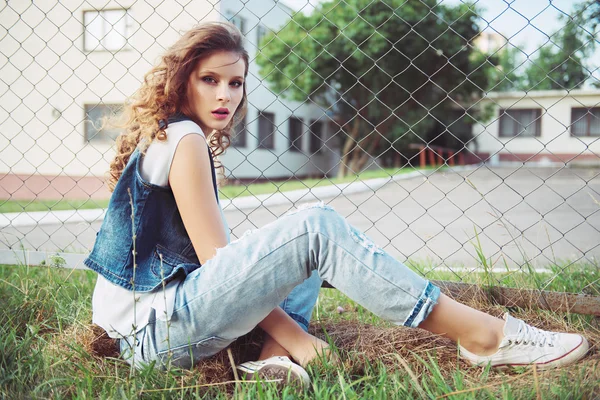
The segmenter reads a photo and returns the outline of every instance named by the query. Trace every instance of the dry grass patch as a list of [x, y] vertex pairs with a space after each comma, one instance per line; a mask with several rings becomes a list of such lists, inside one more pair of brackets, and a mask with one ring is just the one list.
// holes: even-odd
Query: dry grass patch
[[[503, 383], [510, 382], [513, 388], [534, 386], [542, 390], [550, 390], [551, 384], [556, 384], [558, 378], [565, 373], [573, 378], [600, 387], [600, 354], [598, 347], [600, 336], [598, 321], [584, 324], [578, 316], [528, 310], [513, 310], [512, 315], [542, 329], [558, 331], [578, 332], [586, 336], [590, 344], [590, 351], [584, 360], [575, 365], [560, 369], [534, 373], [530, 368], [506, 371], [487, 371], [482, 368], [472, 367], [458, 358], [456, 345], [449, 340], [420, 329], [370, 325], [355, 321], [341, 321], [321, 320], [312, 324], [311, 333], [325, 340], [329, 337], [341, 355], [344, 372], [357, 379], [367, 374], [368, 370], [383, 365], [390, 371], [398, 370], [407, 372], [416, 384], [425, 376], [432, 374], [433, 359], [442, 376], [450, 381], [457, 370], [461, 372], [465, 385], [472, 390], [499, 388]], [[99, 327], [73, 325], [70, 331], [64, 332], [57, 348], [65, 352], [74, 340], [97, 358], [100, 364], [107, 362], [101, 359], [106, 356], [114, 357], [114, 341], [106, 337]], [[199, 363], [193, 371], [181, 372], [181, 385], [196, 384], [214, 384], [233, 380], [232, 366], [225, 350]], [[263, 335], [258, 329], [236, 341], [230, 348], [237, 363], [255, 359], [259, 353]], [[483, 306], [479, 304], [477, 308], [500, 318], [506, 309], [498, 306]], [[230, 385], [225, 391], [231, 392], [234, 385]], [[600, 388], [595, 394], [600, 395]]]
[[[510, 314], [534, 326], [546, 330], [581, 333], [589, 340], [590, 350], [585, 358], [578, 363], [567, 367], [545, 371], [534, 371], [530, 368], [525, 368], [502, 371], [496, 370], [486, 371], [482, 368], [472, 366], [459, 358], [456, 345], [451, 341], [423, 330], [400, 327], [379, 327], [363, 324], [353, 321], [345, 321], [333, 323], [322, 321], [322, 327], [334, 341], [335, 345], [341, 352], [344, 365], [352, 375], [362, 376], [365, 372], [365, 366], [381, 363], [391, 370], [410, 370], [416, 381], [420, 381], [423, 374], [431, 374], [431, 360], [435, 360], [441, 374], [448, 379], [458, 370], [462, 371], [464, 380], [474, 389], [480, 388], [482, 374], [487, 374], [485, 387], [499, 386], [510, 379], [513, 388], [534, 386], [549, 390], [551, 385], [557, 383], [559, 377], [564, 374], [573, 377], [573, 381], [586, 382], [597, 388], [595, 394], [600, 396], [600, 352], [598, 348], [600, 341], [600, 321], [597, 317], [592, 323], [584, 325], [579, 316], [541, 312], [537, 310], [514, 310]], [[470, 304], [483, 311], [501, 318], [506, 309], [502, 307]], [[318, 326], [312, 329], [317, 336], [324, 337]]]

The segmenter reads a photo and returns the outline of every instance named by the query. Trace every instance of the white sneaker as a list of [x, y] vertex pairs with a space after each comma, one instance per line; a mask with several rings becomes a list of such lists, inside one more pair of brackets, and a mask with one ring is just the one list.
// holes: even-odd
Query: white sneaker
[[311, 382], [308, 374], [304, 368], [293, 362], [288, 357], [282, 356], [275, 356], [264, 360], [245, 362], [236, 367], [242, 374], [246, 374], [246, 379], [254, 379], [258, 377], [265, 380], [279, 379], [283, 384], [298, 383], [302, 386], [308, 386]]
[[460, 346], [460, 356], [475, 365], [484, 365], [491, 364], [492, 367], [501, 368], [536, 364], [539, 370], [567, 365], [580, 359], [587, 353], [589, 346], [587, 340], [580, 335], [576, 334], [548, 332], [531, 326], [518, 319], [513, 317], [506, 313], [505, 315], [504, 336], [496, 353], [488, 356], [479, 356], [472, 353]]

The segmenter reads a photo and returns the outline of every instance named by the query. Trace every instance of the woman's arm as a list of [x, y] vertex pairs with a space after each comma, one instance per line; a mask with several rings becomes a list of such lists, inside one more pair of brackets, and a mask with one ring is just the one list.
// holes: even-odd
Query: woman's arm
[[[206, 142], [202, 136], [195, 134], [190, 134], [181, 139], [174, 156], [169, 176], [169, 181], [175, 197], [183, 222], [200, 262], [204, 263], [215, 255], [216, 249], [226, 246], [227, 242], [221, 215], [214, 197], [214, 190], [212, 182], [211, 167]], [[323, 348], [323, 343], [302, 330], [295, 321], [284, 312], [280, 307], [276, 307], [260, 324], [262, 328], [296, 358], [300, 363], [307, 359], [306, 354], [314, 354], [315, 347]]]
[[174, 156], [169, 175], [169, 182], [185, 227], [201, 265], [214, 256], [217, 249], [227, 245], [225, 230], [218, 205], [215, 199], [210, 160], [205, 139], [199, 134], [189, 134], [180, 140]]

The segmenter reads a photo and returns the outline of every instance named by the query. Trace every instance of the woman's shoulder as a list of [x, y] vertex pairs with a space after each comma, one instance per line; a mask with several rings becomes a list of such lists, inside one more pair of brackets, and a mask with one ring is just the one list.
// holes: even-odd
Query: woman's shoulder
[[180, 138], [188, 134], [193, 133], [201, 135], [202, 137], [206, 137], [205, 136], [200, 126], [195, 122], [191, 120], [187, 119], [188, 120], [182, 120], [171, 123], [169, 123], [166, 131], [168, 141], [170, 136], [174, 138]]
[[188, 117], [181, 114], [177, 114], [170, 117], [167, 121], [167, 129], [166, 127], [167, 140], [169, 140], [169, 136], [174, 136], [174, 139], [180, 139], [184, 136], [191, 133], [195, 133], [200, 134], [203, 138], [205, 136], [201, 128], [197, 123], [193, 121]]
[[190, 119], [178, 119], [176, 120], [169, 120], [166, 130], [166, 140], [153, 140], [146, 150], [145, 155], [141, 163], [141, 175], [144, 179], [153, 184], [164, 187], [168, 186], [168, 178], [170, 170], [176, 150], [181, 140], [186, 136], [192, 134], [197, 134], [201, 136], [205, 139], [205, 135], [199, 125]]
[[146, 159], [150, 154], [150, 158], [154, 158], [158, 156], [166, 157], [170, 159], [172, 158], [179, 143], [184, 137], [190, 134], [196, 134], [207, 140], [200, 126], [195, 122], [187, 118], [185, 119], [179, 119], [169, 120], [166, 130], [166, 140], [160, 140], [156, 139], [151, 142], [146, 151]]

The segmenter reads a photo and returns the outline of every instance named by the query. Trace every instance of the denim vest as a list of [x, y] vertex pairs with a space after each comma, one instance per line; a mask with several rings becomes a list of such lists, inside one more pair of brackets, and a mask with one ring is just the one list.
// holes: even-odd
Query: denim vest
[[[171, 188], [154, 185], [144, 180], [140, 173], [140, 161], [143, 156], [137, 148], [132, 154], [117, 183], [110, 199], [107, 211], [90, 255], [84, 260], [84, 264], [111, 282], [127, 289], [142, 292], [150, 291], [173, 279], [178, 276], [184, 276], [201, 266], [183, 223]], [[218, 194], [213, 161], [209, 151], [213, 184], [218, 203]], [[180, 121], [180, 119], [169, 119], [169, 123]], [[136, 267], [134, 271], [134, 248]]]

